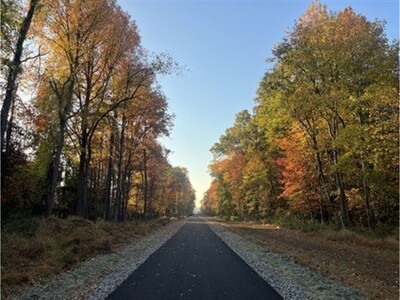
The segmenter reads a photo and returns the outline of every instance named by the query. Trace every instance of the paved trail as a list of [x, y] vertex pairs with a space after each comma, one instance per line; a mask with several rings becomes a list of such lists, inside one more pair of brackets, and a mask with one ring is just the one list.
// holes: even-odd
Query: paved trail
[[162, 300], [175, 299], [241, 299], [245, 300], [258, 299], [281, 299], [283, 298], [257, 274], [239, 257], [199, 218], [190, 218], [188, 222], [169, 240], [152, 255], [114, 291], [106, 298], [111, 300], [122, 299], [158, 299]]

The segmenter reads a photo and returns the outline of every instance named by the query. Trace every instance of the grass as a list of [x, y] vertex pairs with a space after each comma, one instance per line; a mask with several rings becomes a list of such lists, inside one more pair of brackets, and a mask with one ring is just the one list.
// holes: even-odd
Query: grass
[[247, 222], [219, 220], [226, 228], [256, 242], [271, 251], [278, 253], [299, 264], [325, 276], [361, 291], [369, 299], [398, 299], [399, 252], [398, 230], [393, 230], [389, 226], [378, 228], [374, 231], [361, 230], [360, 228], [351, 228], [351, 230], [344, 230], [336, 226], [331, 226], [297, 220], [284, 219], [249, 220]]
[[[314, 233], [320, 235], [327, 240], [340, 242], [344, 242], [348, 244], [355, 244], [384, 249], [386, 248], [395, 250], [398, 249], [399, 237], [398, 227], [394, 228], [393, 226], [377, 226], [375, 230], [371, 231], [364, 228], [355, 227], [347, 229], [342, 229], [339, 225], [329, 224], [322, 224], [317, 221], [308, 221], [299, 219], [292, 216], [274, 216], [269, 218], [259, 219], [243, 220], [241, 221], [259, 224], [267, 224], [287, 229], [298, 230], [302, 232], [312, 234]], [[229, 218], [221, 218], [226, 221], [241, 222], [237, 217], [231, 217]]]
[[155, 229], [168, 223], [171, 219], [165, 218], [142, 221], [130, 221], [119, 223], [105, 222], [101, 220], [94, 222], [73, 216], [66, 219], [51, 217], [46, 219], [32, 218], [17, 218], [9, 221], [2, 226], [1, 260], [2, 276], [1, 281], [2, 285], [13, 285], [36, 280], [69, 268], [81, 261], [98, 254], [111, 252], [141, 236], [148, 234]]
[[357, 236], [355, 235], [363, 236], [366, 238], [387, 239], [388, 240], [392, 239], [399, 240], [399, 235], [398, 226], [390, 226], [382, 224], [378, 224], [374, 230], [368, 230], [367, 228], [358, 226], [349, 227], [348, 229], [344, 229], [338, 224], [330, 223], [332, 224], [321, 223], [316, 220], [312, 221], [299, 219], [293, 216], [276, 216], [266, 220], [261, 220], [261, 223], [266, 223], [273, 224], [289, 229], [301, 230], [303, 232], [312, 232], [329, 231], [341, 233], [342, 236], [343, 232], [347, 233], [346, 236]]

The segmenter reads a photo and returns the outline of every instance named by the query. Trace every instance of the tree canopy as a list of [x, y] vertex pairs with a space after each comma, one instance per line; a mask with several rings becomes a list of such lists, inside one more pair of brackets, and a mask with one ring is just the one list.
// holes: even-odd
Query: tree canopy
[[[8, 0], [1, 3], [2, 22], [1, 33], [4, 46], [1, 53], [3, 69], [2, 76], [6, 85], [2, 110], [2, 217], [21, 212], [45, 216], [56, 215], [63, 217], [73, 214], [86, 218], [122, 221], [130, 216], [152, 217], [166, 215], [189, 215], [194, 210], [194, 192], [186, 169], [172, 166], [168, 160], [168, 151], [157, 141], [160, 136], [168, 136], [173, 125], [174, 116], [168, 112], [168, 101], [157, 81], [157, 75], [173, 73], [177, 66], [173, 59], [165, 54], [151, 55], [142, 47], [139, 30], [134, 20], [113, 0], [34, 0], [28, 1]], [[28, 87], [30, 96], [26, 96], [26, 89], [20, 87]]]
[[266, 218], [276, 216], [285, 217], [290, 216], [302, 219], [337, 224], [343, 227], [359, 225], [372, 229], [381, 224], [398, 224], [398, 120], [399, 66], [397, 41], [389, 42], [385, 34], [385, 24], [381, 21], [370, 21], [358, 14], [350, 7], [338, 12], [329, 11], [325, 5], [315, 2], [307, 10], [291, 30], [273, 50], [273, 69], [267, 72], [259, 85], [254, 111], [251, 115], [246, 111], [238, 113], [234, 123], [211, 149], [215, 159], [209, 166], [214, 179], [202, 202], [202, 208], [204, 212], [232, 217]]

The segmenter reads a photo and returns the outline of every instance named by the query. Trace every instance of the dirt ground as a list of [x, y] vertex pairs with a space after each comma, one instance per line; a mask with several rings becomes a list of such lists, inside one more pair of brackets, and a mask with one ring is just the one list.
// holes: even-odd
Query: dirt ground
[[224, 221], [218, 220], [219, 223], [235, 233], [252, 240], [274, 252], [285, 256], [297, 263], [325, 276], [350, 286], [360, 291], [369, 299], [399, 299], [399, 245], [396, 239], [387, 239], [369, 238], [347, 231], [338, 232], [330, 231], [304, 232], [297, 230], [286, 229], [273, 225], [264, 225], [251, 223]]

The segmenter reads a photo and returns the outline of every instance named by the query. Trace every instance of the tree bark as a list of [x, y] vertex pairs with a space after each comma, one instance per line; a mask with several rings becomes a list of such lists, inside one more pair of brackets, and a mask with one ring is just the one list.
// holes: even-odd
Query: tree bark
[[[344, 185], [341, 172], [335, 168], [334, 176], [337, 188], [338, 197], [340, 206], [340, 212], [341, 224], [343, 228], [347, 228], [349, 225], [349, 217], [347, 203], [347, 199], [345, 193]], [[340, 119], [338, 111], [338, 104], [336, 98], [334, 101], [334, 106], [332, 110], [333, 111], [332, 122], [328, 122], [329, 131], [332, 139], [333, 145], [332, 154], [333, 152], [333, 157], [334, 167], [337, 168], [339, 161], [339, 150], [336, 148], [335, 141], [337, 137], [339, 129], [339, 119]]]
[[87, 201], [86, 202], [87, 194], [87, 182], [88, 168], [88, 164], [85, 145], [84, 147], [82, 144], [81, 154], [80, 152], [79, 159], [80, 157], [79, 163], [79, 167], [77, 185], [77, 215], [84, 218], [87, 216], [87, 209], [86, 205]]
[[122, 163], [124, 154], [125, 134], [125, 125], [126, 119], [124, 114], [122, 118], [122, 123], [120, 137], [119, 146], [120, 144], [119, 152], [117, 170], [117, 185], [116, 204], [116, 208], [115, 215], [114, 217], [115, 221], [121, 221], [122, 217], [121, 215], [122, 211], [122, 198], [124, 187], [122, 178], [123, 174], [122, 169]]
[[[369, 230], [371, 230], [375, 227], [373, 215], [372, 211], [370, 207], [370, 190], [368, 185], [366, 171], [364, 150], [362, 150], [360, 159], [361, 163], [362, 178], [363, 186], [364, 198], [366, 206], [367, 220]], [[361, 109], [358, 114], [359, 116], [359, 120], [361, 128], [361, 139], [362, 147], [365, 142], [363, 127], [364, 123], [365, 125], [363, 114]]]
[[147, 216], [148, 210], [148, 190], [147, 165], [147, 156], [146, 149], [143, 149], [143, 153], [144, 173], [144, 185], [143, 189], [144, 201], [144, 213], [143, 211], [144, 216]]
[[55, 193], [58, 181], [59, 173], [59, 169], [61, 158], [62, 150], [64, 145], [66, 122], [64, 119], [61, 119], [59, 125], [59, 131], [54, 153], [53, 158], [51, 162], [48, 167], [47, 176], [47, 180], [48, 180], [47, 184], [48, 188], [47, 190], [46, 207], [46, 217], [51, 216], [55, 199]]
[[9, 157], [11, 149], [11, 145], [10, 140], [11, 142], [12, 131], [14, 119], [15, 105], [15, 101], [13, 101], [11, 110], [11, 114], [10, 119], [8, 123], [6, 134], [5, 151], [4, 155], [5, 159], [5, 162], [7, 162], [7, 158]]
[[113, 159], [112, 161], [113, 154], [114, 134], [114, 132], [112, 128], [111, 130], [110, 136], [109, 155], [107, 169], [107, 173], [105, 186], [104, 193], [104, 205], [103, 218], [105, 221], [109, 220], [110, 216], [110, 208], [111, 188], [112, 173], [113, 165]]
[[306, 118], [303, 120], [298, 120], [310, 138], [311, 142], [311, 147], [315, 154], [315, 160], [316, 164], [317, 176], [319, 184], [319, 188], [320, 198], [319, 200], [320, 216], [321, 214], [320, 221], [322, 225], [324, 222], [324, 206], [323, 208], [324, 199], [327, 204], [330, 203], [330, 197], [328, 192], [326, 189], [326, 178], [324, 172], [322, 159], [319, 150], [320, 150], [316, 134], [315, 126], [315, 122], [312, 118], [308, 119]]
[[87, 155], [88, 139], [87, 120], [88, 108], [86, 104], [88, 101], [88, 97], [90, 97], [90, 91], [88, 96], [87, 94], [85, 101], [85, 105], [82, 112], [81, 127], [81, 136], [79, 139], [80, 152], [79, 157], [79, 167], [77, 185], [77, 215], [84, 218], [87, 216], [87, 181], [89, 162]]
[[1, 143], [2, 149], [4, 146], [4, 136], [7, 129], [7, 122], [10, 109], [15, 97], [16, 87], [16, 82], [18, 77], [21, 72], [21, 59], [23, 52], [23, 45], [26, 39], [31, 23], [33, 16], [39, 0], [31, 0], [30, 3], [28, 12], [23, 21], [20, 28], [17, 41], [13, 59], [8, 73], [6, 87], [6, 91], [1, 111]]
[[369, 189], [366, 176], [365, 174], [366, 170], [364, 161], [361, 161], [362, 172], [362, 176], [363, 186], [364, 196], [366, 207], [367, 218], [368, 226], [369, 230], [372, 230], [374, 227], [373, 215], [370, 206], [370, 196]]
[[[342, 174], [338, 171], [336, 170], [334, 174], [337, 187], [338, 199], [339, 199], [340, 207], [340, 211], [341, 223], [343, 228], [347, 228], [349, 225], [349, 218], [347, 204], [347, 199], [345, 193], [344, 186], [342, 178]], [[333, 150], [333, 153], [334, 163], [336, 167], [338, 164], [338, 155], [337, 150]]]

